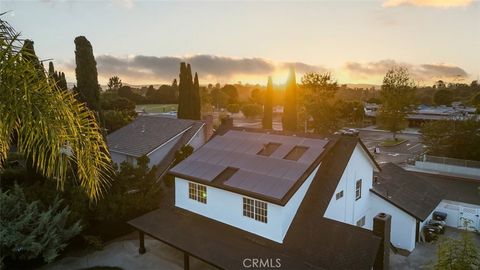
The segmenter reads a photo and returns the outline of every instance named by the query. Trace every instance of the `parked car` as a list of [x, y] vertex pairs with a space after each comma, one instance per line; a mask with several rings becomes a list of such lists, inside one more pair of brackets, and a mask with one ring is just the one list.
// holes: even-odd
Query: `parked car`
[[347, 129], [341, 129], [338, 131], [333, 134], [339, 135], [355, 137], [359, 135], [359, 130], [351, 128]]

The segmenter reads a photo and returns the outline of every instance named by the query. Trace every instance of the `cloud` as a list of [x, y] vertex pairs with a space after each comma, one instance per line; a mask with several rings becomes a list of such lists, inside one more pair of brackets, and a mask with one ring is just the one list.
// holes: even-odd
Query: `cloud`
[[443, 8], [460, 7], [464, 7], [469, 5], [474, 1], [470, 0], [387, 0], [383, 2], [383, 7], [390, 7], [407, 6], [428, 7]]
[[125, 81], [149, 81], [153, 82], [166, 81], [170, 81], [178, 76], [180, 62], [186, 62], [191, 64], [193, 72], [198, 72], [203, 78], [227, 81], [239, 76], [266, 76], [287, 68], [291, 66], [295, 66], [297, 73], [313, 72], [311, 71], [322, 72], [327, 70], [325, 68], [300, 62], [294, 62], [290, 63], [284, 62], [278, 63], [262, 58], [236, 58], [204, 54], [185, 57], [162, 57], [138, 55], [127, 57], [118, 57], [107, 55], [101, 55], [96, 57], [98, 72], [101, 77], [106, 78], [115, 75], [125, 78]]
[[388, 59], [375, 62], [362, 63], [356, 62], [349, 62], [345, 64], [343, 68], [354, 78], [361, 79], [369, 79], [373, 77], [382, 77], [390, 68], [398, 66], [403, 66], [407, 68], [414, 79], [418, 81], [429, 82], [429, 83], [439, 79], [454, 80], [463, 80], [467, 78], [468, 74], [465, 70], [458, 66], [441, 63], [437, 64], [425, 64], [417, 65], [406, 63], [398, 62], [394, 60]]

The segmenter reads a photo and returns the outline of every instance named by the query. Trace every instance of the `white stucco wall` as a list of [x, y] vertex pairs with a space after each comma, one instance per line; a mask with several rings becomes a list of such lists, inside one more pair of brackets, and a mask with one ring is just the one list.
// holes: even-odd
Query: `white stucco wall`
[[[415, 248], [416, 226], [416, 219], [400, 209], [373, 193], [371, 193], [370, 200], [370, 212], [373, 216], [381, 212], [391, 215], [391, 242], [395, 247], [400, 248], [411, 251]], [[373, 225], [367, 228], [372, 229]]]
[[243, 195], [238, 194], [213, 187], [207, 186], [207, 203], [205, 204], [189, 199], [188, 188], [188, 181], [177, 177], [175, 179], [175, 205], [179, 207], [210, 218], [269, 239], [277, 242], [282, 243], [290, 225], [311, 183], [318, 168], [318, 166], [314, 171], [305, 181], [284, 207], [271, 203], [267, 203], [267, 223], [260, 222], [250, 218], [243, 216]]
[[[372, 182], [374, 166], [372, 162], [361, 146], [357, 145], [354, 150], [332, 197], [325, 213], [324, 217], [345, 223], [355, 225], [358, 220], [365, 216], [365, 228], [371, 228], [373, 225], [373, 217], [369, 210], [369, 205], [370, 189], [372, 186]], [[356, 201], [355, 196], [356, 181], [362, 178], [362, 194], [360, 199]], [[336, 201], [336, 194], [343, 190], [344, 196], [340, 199]]]

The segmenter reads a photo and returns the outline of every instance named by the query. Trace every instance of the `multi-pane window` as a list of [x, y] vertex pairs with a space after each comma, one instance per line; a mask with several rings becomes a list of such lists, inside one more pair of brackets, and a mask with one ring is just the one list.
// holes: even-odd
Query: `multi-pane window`
[[336, 194], [336, 200], [337, 200], [341, 199], [344, 195], [344, 191], [343, 190], [337, 193]]
[[205, 204], [207, 203], [207, 195], [206, 186], [200, 184], [189, 182], [189, 198]]
[[362, 184], [362, 180], [360, 179], [361, 180], [357, 180], [356, 183], [355, 196], [356, 200], [360, 199], [361, 197]]
[[365, 216], [363, 216], [363, 217], [359, 219], [356, 223], [357, 226], [362, 227], [365, 225]]
[[251, 218], [264, 223], [267, 223], [267, 204], [268, 203], [257, 200], [243, 197], [243, 215], [247, 217]]

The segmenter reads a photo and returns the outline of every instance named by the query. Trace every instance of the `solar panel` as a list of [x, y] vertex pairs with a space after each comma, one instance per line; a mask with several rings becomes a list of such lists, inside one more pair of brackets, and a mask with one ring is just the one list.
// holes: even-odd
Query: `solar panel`
[[[224, 176], [218, 184], [236, 188], [274, 198], [281, 199], [302, 176], [310, 166], [322, 153], [328, 140], [263, 133], [231, 130], [223, 135], [215, 137], [189, 157], [173, 168], [171, 171], [181, 174], [210, 181]], [[284, 157], [296, 147], [308, 147], [300, 153], [298, 160], [285, 160]], [[259, 151], [270, 143], [280, 144], [266, 152], [270, 155], [258, 155]], [[238, 170], [227, 170], [228, 167], [238, 168]]]

